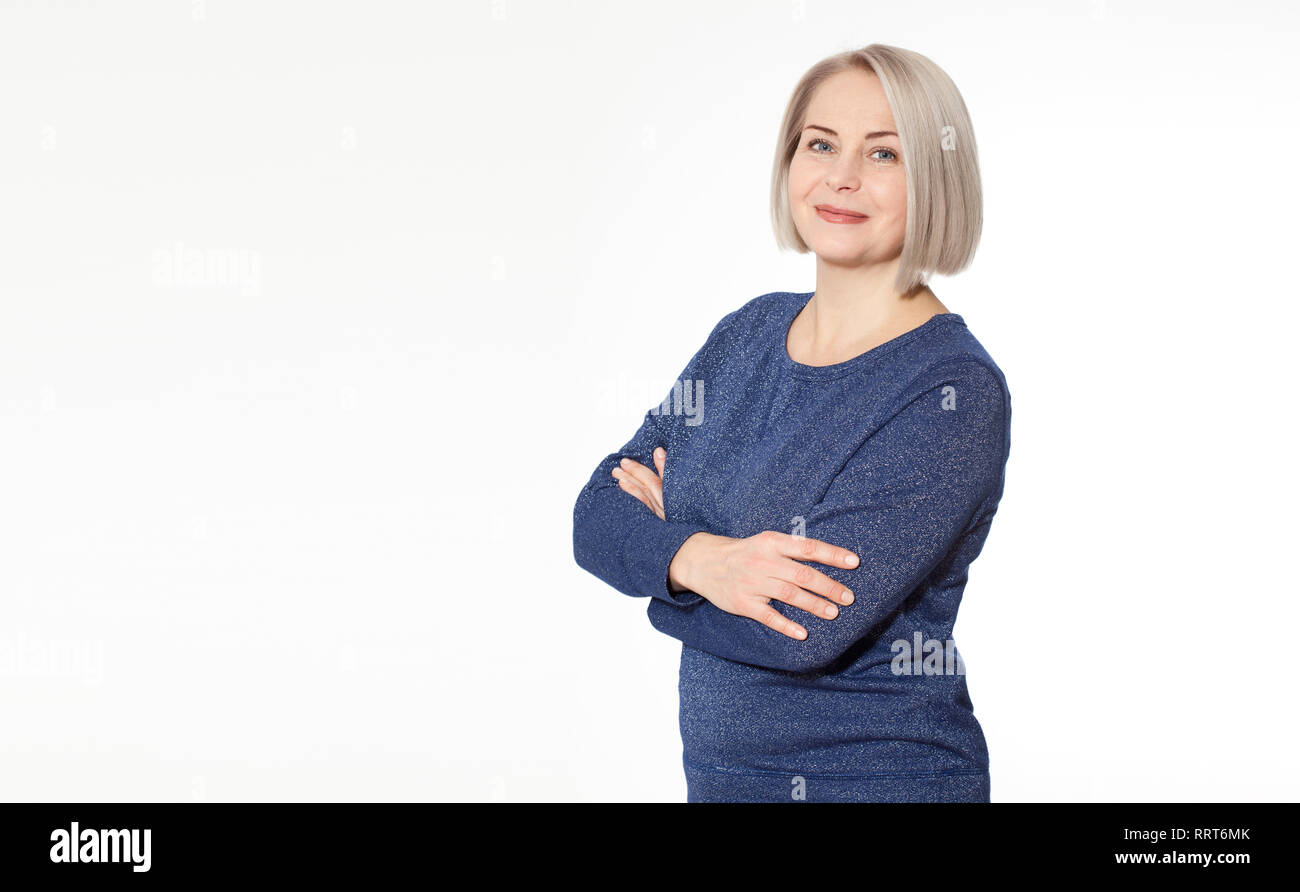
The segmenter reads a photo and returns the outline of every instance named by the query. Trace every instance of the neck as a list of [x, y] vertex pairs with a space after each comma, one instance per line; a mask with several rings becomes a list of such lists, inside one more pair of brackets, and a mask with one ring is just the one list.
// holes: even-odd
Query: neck
[[818, 258], [816, 290], [806, 309], [808, 348], [813, 353], [833, 352], [836, 348], [878, 338], [915, 327], [937, 313], [949, 312], [926, 285], [906, 294], [900, 293], [894, 285], [899, 263], [898, 257], [886, 264], [875, 264], [858, 267], [846, 267], [829, 264]]

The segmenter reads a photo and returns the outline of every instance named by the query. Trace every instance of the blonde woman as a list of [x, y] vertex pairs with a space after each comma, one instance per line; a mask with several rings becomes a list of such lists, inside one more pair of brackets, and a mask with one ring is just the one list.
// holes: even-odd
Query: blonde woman
[[925, 56], [889, 46], [873, 45], [824, 59], [802, 76], [785, 110], [772, 178], [772, 215], [779, 245], [816, 255], [815, 291], [765, 293], [726, 315], [627, 445], [600, 463], [574, 505], [574, 554], [578, 564], [624, 594], [646, 597], [653, 627], [681, 641], [680, 722], [689, 801], [989, 801], [989, 757], [952, 632], [970, 565], [984, 545], [1002, 493], [1010, 430], [1010, 396], [1003, 374], [959, 315], [950, 311], [925, 283], [931, 273], [953, 274], [969, 265], [980, 237], [982, 200], [973, 130], [960, 94], [946, 74]]

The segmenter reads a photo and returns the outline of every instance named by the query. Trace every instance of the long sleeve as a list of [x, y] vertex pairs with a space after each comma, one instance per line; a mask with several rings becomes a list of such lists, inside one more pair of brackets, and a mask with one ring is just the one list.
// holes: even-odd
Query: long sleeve
[[1005, 428], [1009, 410], [999, 378], [979, 360], [950, 360], [927, 370], [899, 396], [897, 411], [861, 444], [805, 518], [805, 535], [852, 550], [861, 560], [853, 570], [813, 562], [809, 565], [854, 591], [854, 603], [839, 606], [839, 616], [828, 620], [774, 599], [770, 606], [809, 630], [806, 640], [793, 639], [753, 619], [728, 613], [702, 598], [688, 606], [650, 602], [647, 615], [655, 628], [693, 647], [730, 660], [799, 673], [826, 669], [865, 637], [921, 585], [967, 530], [976, 525], [976, 513], [991, 495], [995, 505], [1007, 451]]
[[[664, 445], [669, 455], [666, 474], [672, 474], [673, 436], [683, 433], [673, 427], [699, 425], [705, 388], [718, 364], [725, 356], [728, 330], [740, 310], [729, 313], [714, 328], [707, 341], [687, 364], [662, 405], [648, 410], [638, 431], [620, 450], [603, 458], [579, 494], [574, 507], [574, 557], [578, 565], [626, 595], [660, 600], [676, 609], [705, 600], [694, 592], [673, 593], [668, 586], [668, 567], [683, 543], [692, 534], [709, 531], [699, 524], [665, 521], [634, 496], [622, 490], [611, 472], [625, 456], [654, 470], [653, 449]], [[660, 411], [680, 405], [687, 410], [681, 413]], [[684, 398], [674, 402], [676, 393]]]

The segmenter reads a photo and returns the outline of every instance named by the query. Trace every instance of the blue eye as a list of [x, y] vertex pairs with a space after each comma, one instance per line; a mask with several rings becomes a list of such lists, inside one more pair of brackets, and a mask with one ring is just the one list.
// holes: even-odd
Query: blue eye
[[[898, 160], [898, 155], [894, 150], [884, 147], [878, 147], [869, 154], [873, 156], [881, 152], [885, 153], [889, 157], [882, 159], [877, 159], [883, 162], [890, 163]], [[807, 143], [807, 148], [812, 149], [815, 154], [825, 154], [829, 153], [825, 151], [819, 151], [815, 147], [819, 145], [824, 145], [831, 149], [830, 143], [823, 138], [815, 137]]]

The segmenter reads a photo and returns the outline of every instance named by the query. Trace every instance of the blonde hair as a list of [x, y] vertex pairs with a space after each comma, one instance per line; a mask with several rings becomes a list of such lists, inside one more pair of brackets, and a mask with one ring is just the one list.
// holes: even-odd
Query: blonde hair
[[795, 227], [788, 203], [788, 174], [791, 161], [799, 145], [807, 111], [816, 88], [831, 76], [849, 69], [863, 70], [878, 76], [892, 111], [901, 144], [907, 187], [907, 221], [896, 286], [904, 295], [925, 284], [931, 273], [952, 274], [966, 268], [973, 259], [982, 228], [982, 194], [974, 133], [964, 101], [950, 77], [932, 61], [917, 52], [880, 44], [832, 55], [811, 67], [798, 82], [788, 103], [782, 123], [772, 173], [771, 213], [778, 246], [804, 253], [810, 250]]

